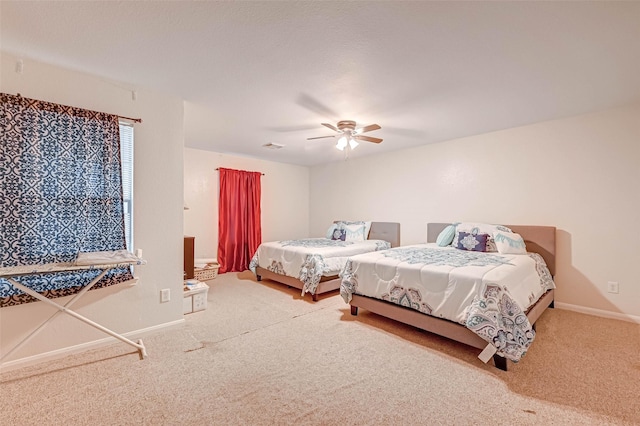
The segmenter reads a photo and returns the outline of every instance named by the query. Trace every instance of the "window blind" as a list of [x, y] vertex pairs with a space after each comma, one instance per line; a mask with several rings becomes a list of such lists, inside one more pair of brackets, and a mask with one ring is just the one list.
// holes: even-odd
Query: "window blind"
[[125, 236], [127, 249], [131, 252], [134, 252], [133, 245], [133, 171], [134, 139], [134, 130], [133, 126], [127, 123], [120, 122], [119, 128], [120, 132], [122, 178], [123, 204], [125, 228]]

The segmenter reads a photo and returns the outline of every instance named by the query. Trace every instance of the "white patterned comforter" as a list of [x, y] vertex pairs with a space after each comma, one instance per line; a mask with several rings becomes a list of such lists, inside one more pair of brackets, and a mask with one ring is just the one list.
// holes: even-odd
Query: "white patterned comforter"
[[525, 353], [536, 335], [524, 312], [548, 290], [556, 287], [541, 256], [537, 254], [511, 255], [465, 251], [450, 247], [439, 247], [434, 244], [421, 244], [350, 257], [341, 273], [341, 295], [348, 304], [353, 293], [384, 300], [414, 309], [426, 314], [463, 324], [495, 347], [498, 354], [517, 362]]
[[379, 250], [384, 250], [390, 248], [390, 243], [382, 240], [370, 240], [355, 242], [348, 242], [323, 238], [309, 238], [311, 239], [291, 240], [262, 243], [258, 248], [250, 263], [249, 269], [255, 274], [257, 265], [278, 274], [297, 278], [304, 283], [302, 295], [307, 292], [314, 294], [322, 276], [338, 275], [344, 266], [348, 258], [353, 255]]

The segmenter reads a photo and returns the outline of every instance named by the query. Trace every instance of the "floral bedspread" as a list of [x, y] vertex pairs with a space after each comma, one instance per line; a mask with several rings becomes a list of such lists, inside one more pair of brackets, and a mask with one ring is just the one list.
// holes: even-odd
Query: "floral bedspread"
[[353, 255], [382, 250], [390, 248], [390, 243], [382, 240], [349, 241], [333, 240], [325, 238], [308, 238], [310, 239], [289, 240], [265, 243], [261, 244], [250, 262], [249, 268], [255, 275], [257, 265], [278, 274], [296, 278], [304, 283], [302, 294], [309, 292], [314, 295], [322, 276], [338, 275], [348, 258]]
[[524, 355], [535, 337], [535, 333], [524, 312], [548, 290], [556, 287], [542, 257], [538, 254], [507, 255], [460, 250], [450, 247], [439, 247], [434, 244], [421, 244], [350, 257], [341, 273], [341, 295], [348, 304], [353, 294], [361, 295], [380, 299], [416, 310], [426, 314], [453, 321], [464, 325], [495, 347], [498, 354], [516, 362]]

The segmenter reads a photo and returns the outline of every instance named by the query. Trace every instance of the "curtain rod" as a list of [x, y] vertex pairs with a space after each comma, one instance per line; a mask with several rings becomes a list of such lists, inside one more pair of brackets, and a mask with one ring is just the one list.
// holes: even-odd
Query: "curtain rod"
[[136, 123], [142, 123], [142, 119], [140, 118], [133, 118], [117, 115], [118, 118], [124, 119], [132, 121]]
[[[132, 121], [135, 123], [142, 123], [142, 119], [140, 118], [133, 118], [119, 115], [115, 114], [112, 114], [106, 113], [110, 115], [115, 115], [119, 118]], [[19, 93], [17, 93], [18, 98], [23, 96]], [[73, 108], [78, 108], [76, 107], [70, 107]]]
[[[265, 176], [265, 174], [263, 173], [260, 174], [263, 176]], [[218, 168], [214, 169], [217, 171], [220, 169]]]

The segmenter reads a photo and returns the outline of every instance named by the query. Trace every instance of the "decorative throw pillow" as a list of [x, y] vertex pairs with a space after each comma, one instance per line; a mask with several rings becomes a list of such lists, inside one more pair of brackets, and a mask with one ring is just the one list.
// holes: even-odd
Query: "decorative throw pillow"
[[[509, 233], [512, 232], [511, 229], [501, 225], [478, 223], [461, 222], [456, 227], [457, 233], [461, 232], [465, 232], [473, 234], [488, 234], [487, 246], [485, 251], [490, 252], [498, 252], [493, 237], [493, 233], [497, 231], [501, 231]], [[458, 246], [458, 235], [456, 234], [451, 244], [454, 248]]]
[[465, 232], [458, 232], [458, 239], [457, 248], [463, 250], [485, 252], [487, 247], [488, 234], [473, 234]]
[[522, 236], [516, 233], [509, 233], [501, 231], [496, 231], [493, 235], [496, 247], [499, 253], [504, 254], [527, 254], [526, 246]]
[[436, 244], [441, 247], [447, 246], [451, 244], [455, 236], [456, 232], [456, 224], [451, 224], [446, 227], [441, 231], [436, 240]]
[[326, 238], [328, 239], [332, 239], [333, 235], [334, 232], [337, 227], [337, 224], [333, 223], [328, 229], [326, 233]]
[[331, 238], [333, 240], [337, 240], [346, 241], [347, 232], [344, 228], [336, 227], [333, 231]]
[[365, 228], [364, 232], [365, 240], [369, 239], [369, 236], [372, 222], [370, 221], [364, 221]]
[[343, 224], [343, 228], [346, 232], [346, 241], [362, 241], [366, 240], [365, 234], [365, 230], [366, 226], [363, 224]]
[[337, 227], [346, 231], [346, 237], [345, 241], [363, 241], [367, 240], [369, 231], [371, 226], [371, 222], [357, 221], [337, 221]]

